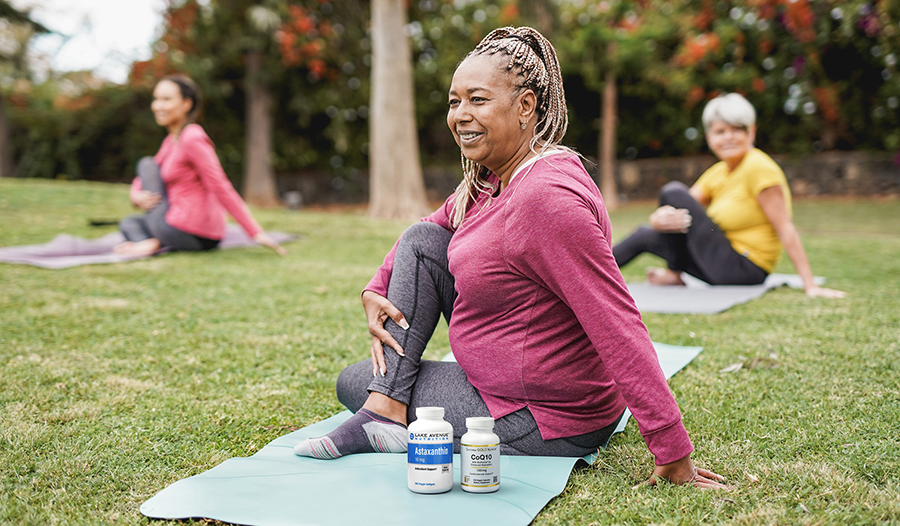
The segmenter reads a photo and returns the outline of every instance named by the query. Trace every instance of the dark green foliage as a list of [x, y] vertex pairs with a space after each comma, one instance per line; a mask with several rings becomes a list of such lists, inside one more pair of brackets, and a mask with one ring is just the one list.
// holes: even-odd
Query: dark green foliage
[[[276, 172], [295, 172], [307, 169], [329, 170], [339, 177], [367, 167], [369, 48], [367, 36], [368, 4], [359, 2], [279, 1], [216, 0], [203, 7], [193, 27], [189, 53], [185, 53], [181, 66], [197, 79], [207, 96], [206, 122], [220, 134], [216, 139], [225, 170], [236, 181], [243, 172], [243, 124], [245, 75], [243, 55], [253, 49], [263, 50], [266, 61], [262, 80], [273, 92], [274, 127], [272, 161]], [[253, 21], [252, 9], [264, 9], [279, 24], [263, 27]], [[317, 45], [319, 50], [312, 54], [301, 49], [304, 44]], [[286, 33], [296, 39], [296, 46], [287, 46], [283, 40]]]
[[41, 24], [31, 19], [28, 12], [19, 10], [14, 7], [6, 0], [0, 0], [0, 18], [4, 19], [15, 24], [22, 24], [30, 26], [35, 33], [46, 33], [50, 31], [47, 28]]
[[[565, 78], [571, 121], [565, 143], [592, 157], [596, 151], [602, 82], [607, 68], [616, 68], [619, 92], [617, 156], [621, 158], [675, 156], [705, 151], [700, 115], [705, 102], [720, 92], [737, 91], [746, 94], [759, 111], [757, 145], [772, 153], [801, 153], [837, 149], [895, 150], [900, 147], [900, 78], [896, 66], [900, 44], [900, 5], [894, 2], [779, 0], [655, 0], [598, 2], [513, 0], [421, 0], [409, 2], [409, 31], [415, 66], [416, 112], [423, 163], [427, 166], [454, 166], [460, 155], [445, 125], [447, 87], [457, 64], [490, 30], [503, 25], [533, 25], [548, 35], [557, 47]], [[368, 166], [369, 3], [361, 1], [277, 0], [211, 0], [201, 5], [192, 0], [172, 4], [170, 14], [195, 13], [190, 16], [173, 16], [151, 62], [164, 64], [161, 71], [184, 71], [198, 80], [207, 101], [202, 122], [215, 143], [226, 171], [237, 184], [243, 172], [245, 83], [243, 55], [250, 50], [263, 50], [266, 58], [264, 81], [272, 88], [275, 122], [272, 162], [277, 173], [325, 172], [349, 184]], [[111, 87], [85, 93], [84, 105], [58, 104], [59, 87], [40, 87], [8, 95], [20, 176], [121, 179], [139, 156], [154, 153], [163, 132], [155, 131], [147, 106], [153, 78], [145, 71], [128, 87]], [[252, 9], [261, 9], [275, 17], [270, 25], [253, 22]]]
[[117, 87], [108, 87], [88, 95], [91, 100], [88, 106], [71, 110], [54, 107], [48, 100], [32, 99], [26, 107], [12, 106], [8, 109], [13, 126], [11, 132], [13, 145], [18, 153], [16, 176], [71, 179], [89, 179], [115, 181], [130, 181], [134, 174], [133, 168], [140, 157], [154, 154], [166, 133], [155, 124], [149, 110], [150, 96], [149, 92], [127, 90]]

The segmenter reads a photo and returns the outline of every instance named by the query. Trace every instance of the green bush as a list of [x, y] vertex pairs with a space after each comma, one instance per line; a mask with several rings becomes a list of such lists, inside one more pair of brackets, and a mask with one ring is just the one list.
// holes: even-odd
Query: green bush
[[115, 86], [110, 86], [89, 93], [62, 105], [52, 100], [63, 100], [57, 96], [51, 97], [38, 90], [22, 104], [9, 105], [12, 142], [16, 152], [16, 175], [20, 177], [125, 181], [133, 177], [135, 163], [142, 156], [155, 154], [165, 133], [155, 123], [149, 110], [150, 94]]
[[[803, 153], [834, 149], [893, 150], [900, 147], [900, 91], [896, 50], [900, 48], [900, 6], [886, 2], [810, 0], [655, 0], [601, 2], [514, 0], [421, 0], [409, 4], [409, 33], [413, 53], [417, 122], [422, 160], [427, 166], [453, 166], [460, 154], [445, 126], [447, 91], [455, 66], [491, 29], [505, 25], [534, 25], [555, 43], [564, 73], [571, 124], [565, 142], [587, 155], [596, 153], [600, 112], [600, 94], [607, 69], [616, 69], [618, 96], [617, 155], [621, 158], [677, 156], [705, 151], [700, 115], [706, 101], [724, 91], [742, 91], [758, 109], [757, 145], [773, 153]], [[202, 123], [215, 143], [224, 168], [238, 187], [243, 173], [245, 84], [243, 56], [249, 48], [265, 51], [265, 81], [272, 89], [275, 116], [272, 159], [276, 172], [320, 171], [347, 178], [368, 167], [368, 99], [370, 68], [369, 3], [358, 0], [331, 2], [316, 0], [211, 0], [201, 5], [194, 0], [172, 3], [167, 14], [167, 27], [143, 76], [133, 75], [131, 87], [104, 87], [62, 104], [53, 82], [20, 95], [9, 109], [19, 176], [127, 180], [138, 157], [154, 153], [165, 134], [154, 123], [148, 108], [152, 83], [159, 73], [185, 71], [198, 81], [206, 99]], [[278, 16], [279, 26], [267, 30], [251, 27], [248, 12], [261, 7]], [[291, 32], [292, 46], [284, 45], [284, 32]]]

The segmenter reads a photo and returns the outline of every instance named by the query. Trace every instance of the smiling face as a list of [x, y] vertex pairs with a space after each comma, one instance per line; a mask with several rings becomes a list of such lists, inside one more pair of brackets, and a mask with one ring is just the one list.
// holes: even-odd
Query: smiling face
[[[528, 144], [533, 132], [531, 120], [534, 114], [534, 94], [529, 90], [517, 91], [513, 83], [514, 77], [501, 68], [500, 59], [494, 55], [477, 55], [466, 58], [453, 75], [449, 96], [448, 125], [464, 156], [468, 159], [484, 166], [502, 178], [503, 174], [516, 166], [529, 149]], [[526, 122], [526, 129], [521, 128], [522, 122]]]
[[155, 88], [153, 94], [153, 101], [151, 105], [151, 109], [158, 125], [165, 127], [171, 131], [176, 130], [180, 130], [187, 123], [189, 114], [193, 105], [193, 101], [182, 97], [180, 88], [176, 83], [169, 80], [163, 80], [158, 83]]
[[725, 162], [733, 169], [753, 147], [755, 136], [755, 126], [748, 127], [731, 125], [717, 120], [710, 125], [706, 132], [706, 139], [709, 147], [716, 157]]

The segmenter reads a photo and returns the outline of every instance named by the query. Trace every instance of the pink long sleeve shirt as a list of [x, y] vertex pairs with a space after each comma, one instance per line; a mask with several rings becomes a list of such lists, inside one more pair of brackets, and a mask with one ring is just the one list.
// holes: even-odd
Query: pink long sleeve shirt
[[[229, 213], [251, 237], [262, 231], [224, 172], [214, 149], [213, 143], [201, 126], [189, 123], [182, 131], [177, 141], [170, 135], [166, 137], [154, 159], [161, 169], [161, 175], [167, 189], [169, 208], [165, 217], [167, 223], [173, 227], [197, 236], [209, 239], [221, 239], [225, 232], [225, 210]], [[143, 188], [139, 179], [135, 177], [131, 189], [132, 196]]]
[[[527, 407], [533, 415], [544, 440], [573, 436], [601, 429], [616, 420], [627, 405], [635, 417], [644, 440], [660, 466], [690, 455], [693, 448], [649, 337], [612, 255], [611, 226], [599, 191], [575, 154], [557, 153], [538, 160], [530, 169], [519, 171], [499, 196], [481, 195], [453, 235], [447, 252], [458, 295], [449, 327], [450, 345], [458, 362], [481, 395], [495, 419]], [[393, 249], [366, 288], [385, 296], [395, 254]], [[440, 209], [422, 220], [436, 223], [450, 230], [451, 196]]]

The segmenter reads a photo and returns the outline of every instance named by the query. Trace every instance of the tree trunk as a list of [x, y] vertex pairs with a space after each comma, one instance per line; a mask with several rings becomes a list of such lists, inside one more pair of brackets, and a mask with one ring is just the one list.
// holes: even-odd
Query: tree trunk
[[405, 0], [372, 0], [372, 30], [373, 52], [369, 149], [370, 175], [370, 191], [369, 214], [374, 217], [416, 220], [429, 211], [419, 159], [417, 133], [415, 120], [411, 52], [405, 30], [406, 16]]
[[246, 54], [246, 76], [245, 80], [246, 102], [245, 142], [246, 146], [244, 165], [243, 196], [245, 201], [253, 205], [263, 207], [274, 207], [280, 205], [275, 186], [275, 179], [270, 160], [272, 127], [271, 104], [272, 97], [268, 88], [261, 79], [262, 63], [263, 55], [261, 51], [252, 51]]
[[[599, 143], [599, 151], [601, 174], [601, 192], [607, 210], [615, 210], [618, 206], [618, 194], [615, 179], [615, 170], [616, 166], [615, 151], [617, 118], [616, 113], [617, 100], [616, 77], [615, 72], [611, 69], [606, 72], [604, 90], [601, 97], [602, 107], [602, 119]], [[613, 56], [615, 52], [615, 45], [611, 43], [608, 47], [608, 56]]]
[[14, 173], [13, 151], [10, 139], [9, 122], [6, 115], [5, 106], [2, 96], [0, 96], [0, 177], [12, 177]]
[[535, 28], [547, 38], [551, 38], [553, 34], [553, 28], [556, 13], [550, 11], [547, 0], [521, 0], [518, 2], [523, 18], [527, 21], [533, 21]]

